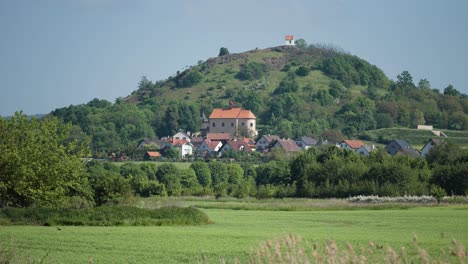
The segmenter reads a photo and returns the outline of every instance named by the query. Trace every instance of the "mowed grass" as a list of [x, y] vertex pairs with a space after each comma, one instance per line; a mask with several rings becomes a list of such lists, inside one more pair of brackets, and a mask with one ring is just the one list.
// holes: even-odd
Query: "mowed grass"
[[85, 263], [91, 259], [96, 263], [197, 263], [204, 254], [210, 262], [218, 263], [219, 258], [223, 257], [228, 260], [239, 258], [245, 262], [251, 251], [256, 249], [262, 241], [278, 238], [288, 234], [297, 234], [307, 240], [322, 243], [331, 238], [341, 247], [347, 241], [356, 246], [365, 245], [370, 241], [395, 248], [408, 247], [414, 234], [418, 236], [422, 247], [429, 251], [429, 255], [440, 254], [441, 247], [446, 249], [453, 237], [466, 246], [468, 243], [468, 207], [464, 206], [453, 207], [424, 207], [401, 210], [353, 210], [319, 211], [273, 211], [210, 209], [203, 209], [214, 223], [209, 225], [184, 227], [165, 226], [159, 227], [136, 227], [132, 226], [114, 227], [88, 227], [62, 226], [60, 231], [55, 227], [19, 226], [0, 226], [0, 245], [13, 247], [17, 255], [24, 260], [28, 258], [38, 261], [46, 256], [45, 262], [76, 263]]

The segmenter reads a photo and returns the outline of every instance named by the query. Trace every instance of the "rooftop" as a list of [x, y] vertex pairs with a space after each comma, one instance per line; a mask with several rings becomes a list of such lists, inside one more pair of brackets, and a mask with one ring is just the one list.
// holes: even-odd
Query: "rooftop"
[[245, 110], [241, 108], [227, 108], [229, 109], [214, 108], [209, 118], [211, 119], [222, 118], [243, 118], [256, 119], [255, 115], [249, 110]]

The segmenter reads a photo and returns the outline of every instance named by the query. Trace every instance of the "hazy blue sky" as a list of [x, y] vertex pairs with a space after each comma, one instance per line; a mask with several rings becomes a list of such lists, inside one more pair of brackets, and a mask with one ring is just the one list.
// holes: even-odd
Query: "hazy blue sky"
[[409, 70], [416, 83], [422, 78], [427, 78], [434, 88], [444, 89], [450, 83], [457, 89], [468, 94], [468, 0], [388, 0], [325, 0], [321, 1], [305, 0], [255, 0], [199, 0], [187, 1], [127, 0], [0, 0], [0, 115], [10, 115], [19, 109], [29, 114], [48, 113], [55, 108], [84, 103], [94, 98], [106, 99], [113, 102], [117, 97], [123, 97], [135, 90], [142, 75], [153, 81], [164, 79], [187, 66], [217, 55], [221, 46], [227, 47], [231, 53], [282, 45], [285, 34], [292, 34], [311, 43], [331, 43], [382, 68], [389, 78], [393, 79], [404, 70]]

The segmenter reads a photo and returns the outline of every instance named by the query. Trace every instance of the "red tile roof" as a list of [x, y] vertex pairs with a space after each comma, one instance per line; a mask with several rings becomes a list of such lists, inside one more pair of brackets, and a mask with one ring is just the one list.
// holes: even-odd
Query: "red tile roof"
[[187, 141], [182, 139], [173, 139], [170, 141], [173, 146], [180, 146], [185, 144], [186, 142], [187, 144]]
[[229, 141], [225, 144], [229, 144], [234, 151], [238, 151], [242, 149], [240, 148], [243, 148], [243, 151], [247, 152], [251, 152], [252, 151], [248, 144], [242, 141], [237, 141], [238, 140], [234, 141]]
[[279, 136], [275, 135], [263, 135], [262, 137], [266, 139], [268, 143], [270, 143], [275, 140], [280, 140], [281, 138]]
[[204, 141], [206, 145], [207, 145], [209, 149], [214, 151], [216, 147], [217, 147], [220, 142], [220, 141], [205, 139]]
[[357, 140], [345, 140], [341, 141], [344, 142], [353, 149], [357, 149], [364, 145], [365, 144], [361, 141]]
[[150, 157], [161, 157], [161, 156], [160, 152], [152, 151], [147, 151], [146, 154]]
[[210, 140], [219, 140], [217, 141], [224, 140], [230, 140], [231, 138], [231, 137], [230, 133], [207, 133], [207, 134], [206, 138]]
[[211, 119], [222, 118], [241, 118], [256, 119], [255, 115], [249, 110], [245, 110], [240, 108], [230, 108], [228, 109], [214, 108], [209, 118]]
[[293, 40], [294, 38], [294, 36], [292, 35], [286, 35], [285, 38], [285, 40], [290, 41], [288, 40]]

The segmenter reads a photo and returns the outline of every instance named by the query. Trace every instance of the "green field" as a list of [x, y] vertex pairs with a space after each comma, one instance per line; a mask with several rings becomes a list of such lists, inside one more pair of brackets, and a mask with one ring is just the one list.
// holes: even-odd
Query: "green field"
[[246, 260], [251, 251], [257, 248], [262, 241], [279, 238], [287, 234], [296, 234], [309, 241], [317, 241], [321, 243], [332, 238], [342, 247], [344, 242], [349, 242], [356, 246], [367, 245], [369, 241], [398, 248], [409, 245], [415, 233], [421, 242], [421, 246], [427, 250], [431, 256], [441, 254], [440, 249], [448, 246], [453, 237], [466, 246], [468, 242], [468, 206], [448, 206], [446, 207], [416, 207], [407, 209], [381, 210], [364, 210], [273, 211], [214, 209], [203, 209], [214, 223], [202, 226], [121, 227], [86, 227], [64, 226], [59, 230], [55, 227], [19, 226], [0, 226], [0, 253], [7, 247], [12, 247], [22, 262], [28, 258], [38, 261], [45, 257], [45, 263], [86, 263], [91, 259], [96, 263], [197, 263], [197, 259], [205, 255], [210, 262], [218, 263], [221, 256], [229, 261], [238, 256], [241, 260]]

